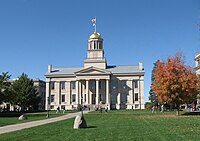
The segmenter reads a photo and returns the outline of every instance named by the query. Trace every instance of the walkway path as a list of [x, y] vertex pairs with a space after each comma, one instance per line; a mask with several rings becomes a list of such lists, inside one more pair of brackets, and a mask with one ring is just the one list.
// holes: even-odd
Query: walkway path
[[[46, 124], [59, 121], [72, 118], [75, 117], [77, 116], [75, 115], [81, 114], [81, 112], [77, 112], [75, 113], [69, 113], [63, 116], [58, 117], [54, 118], [50, 118], [48, 119], [35, 121], [29, 122], [18, 124], [11, 125], [0, 127], [0, 134], [6, 133], [14, 131], [21, 130], [27, 128], [29, 128], [37, 126]], [[90, 111], [84, 111], [84, 114], [88, 113]]]

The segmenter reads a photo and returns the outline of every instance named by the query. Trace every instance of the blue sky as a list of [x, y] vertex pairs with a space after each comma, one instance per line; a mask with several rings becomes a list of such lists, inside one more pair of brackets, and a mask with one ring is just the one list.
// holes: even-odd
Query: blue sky
[[90, 21], [95, 15], [97, 18], [97, 31], [101, 34], [104, 39], [104, 48], [107, 61], [109, 65], [136, 65], [140, 62], [144, 63], [145, 71], [145, 101], [148, 101], [148, 95], [151, 82], [151, 72], [153, 67], [153, 63], [158, 59], [165, 59], [170, 56], [173, 56], [176, 52], [180, 50], [186, 58], [186, 63], [194, 68], [194, 57], [200, 50], [200, 32], [197, 26], [200, 21], [200, 0], [108, 0], [20, 0], [0, 0], [0, 72], [8, 71], [14, 79], [19, 76], [24, 72], [31, 78], [38, 78], [45, 80], [44, 74], [46, 73], [48, 64], [51, 64], [56, 67], [75, 66], [83, 66], [83, 62], [87, 52], [87, 39], [94, 30]]

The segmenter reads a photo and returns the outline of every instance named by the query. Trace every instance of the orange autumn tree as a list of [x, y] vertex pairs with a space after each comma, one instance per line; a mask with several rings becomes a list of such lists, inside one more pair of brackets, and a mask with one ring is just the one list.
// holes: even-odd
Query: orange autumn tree
[[165, 103], [173, 105], [177, 108], [177, 115], [179, 115], [179, 108], [181, 104], [188, 104], [194, 102], [195, 99], [196, 101], [197, 95], [198, 94], [197, 87], [198, 79], [195, 73], [191, 67], [185, 65], [184, 60], [181, 53], [177, 53], [174, 57], [170, 57], [165, 61], [160, 61], [155, 71], [155, 80], [152, 87], [155, 92], [158, 96], [158, 101], [161, 103]]

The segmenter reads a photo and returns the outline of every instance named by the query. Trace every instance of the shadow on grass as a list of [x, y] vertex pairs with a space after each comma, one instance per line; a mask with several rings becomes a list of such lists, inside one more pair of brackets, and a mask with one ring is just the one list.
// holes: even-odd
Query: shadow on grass
[[200, 115], [200, 112], [187, 112], [182, 114], [180, 114], [185, 116], [196, 115]]
[[83, 128], [84, 129], [88, 129], [93, 128], [97, 128], [97, 126], [88, 126]]
[[0, 113], [0, 117], [18, 117], [23, 114], [21, 113], [11, 112], [9, 113]]

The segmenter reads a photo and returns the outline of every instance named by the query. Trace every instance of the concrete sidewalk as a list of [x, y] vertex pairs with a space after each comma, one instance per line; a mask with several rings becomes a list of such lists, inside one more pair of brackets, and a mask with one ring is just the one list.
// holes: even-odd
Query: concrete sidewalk
[[[29, 122], [17, 124], [11, 125], [0, 127], [0, 134], [6, 133], [14, 131], [21, 130], [27, 128], [29, 128], [37, 126], [46, 124], [59, 121], [72, 118], [77, 116], [77, 115], [81, 114], [81, 112], [77, 112], [75, 113], [69, 113], [63, 116], [58, 117], [54, 118], [52, 118], [41, 120]], [[88, 113], [90, 111], [84, 111], [84, 114]]]

